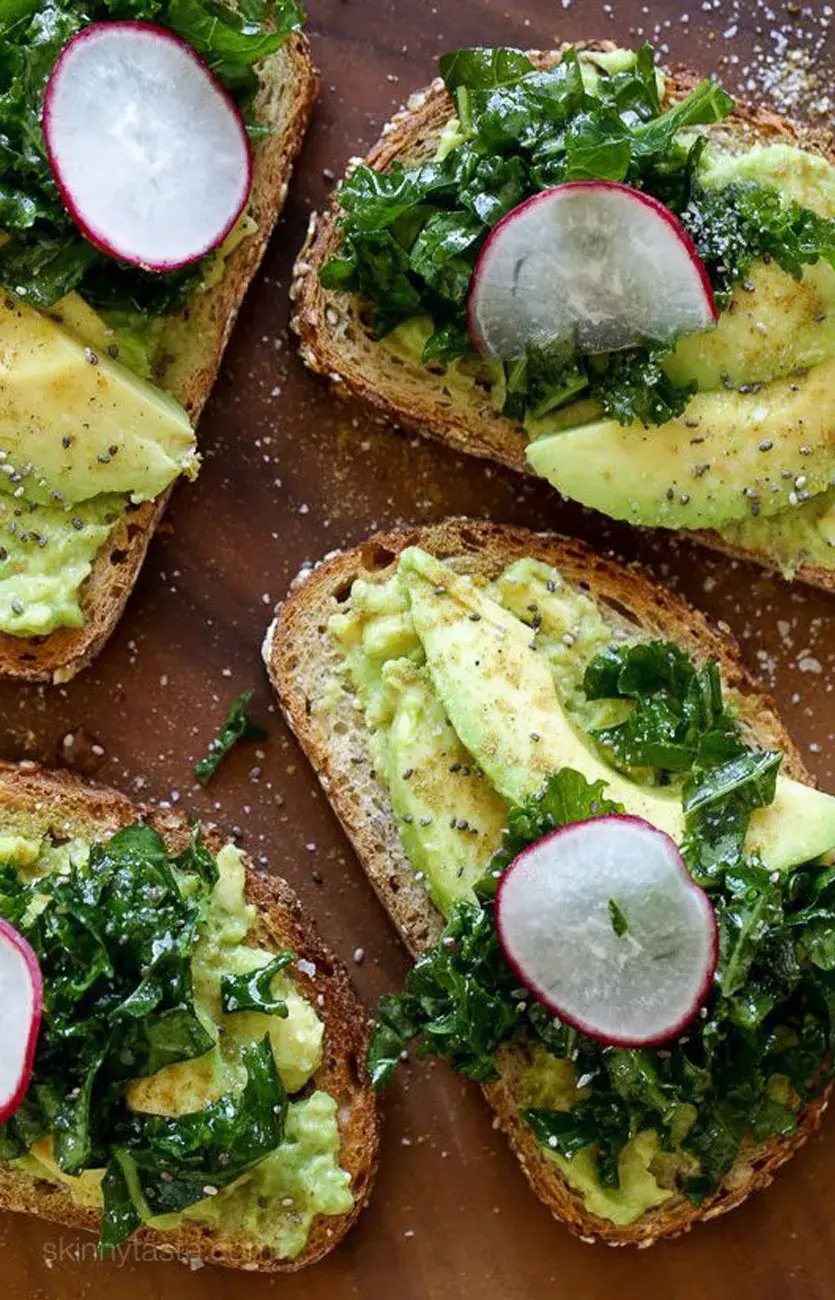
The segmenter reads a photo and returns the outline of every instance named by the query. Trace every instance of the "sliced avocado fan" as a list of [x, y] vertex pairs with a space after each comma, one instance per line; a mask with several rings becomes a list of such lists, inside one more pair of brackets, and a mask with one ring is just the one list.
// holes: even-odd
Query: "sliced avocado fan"
[[[591, 739], [577, 731], [562, 705], [548, 661], [531, 646], [531, 630], [468, 581], [419, 548], [407, 548], [400, 557], [399, 571], [409, 594], [415, 628], [425, 650], [427, 666], [433, 687], [458, 737], [500, 795], [517, 805], [539, 790], [548, 776], [565, 767], [576, 769], [589, 781], [605, 781], [608, 797], [621, 804], [628, 813], [642, 817], [680, 843], [684, 836], [684, 818], [679, 790], [641, 786], [607, 764], [592, 747]], [[754, 812], [745, 848], [759, 852], [768, 867], [780, 870], [817, 858], [835, 847], [835, 798], [781, 776], [773, 804]]]
[[109, 357], [92, 351], [54, 320], [6, 294], [0, 297], [0, 458], [0, 490], [21, 492], [29, 502], [74, 504], [104, 493], [129, 493], [136, 502], [155, 498], [181, 473], [193, 475], [197, 469], [194, 432], [186, 413], [175, 400]]
[[531, 468], [568, 497], [609, 516], [641, 525], [686, 529], [714, 528], [730, 521], [771, 516], [830, 486], [835, 468], [835, 419], [830, 398], [835, 387], [835, 357], [808, 370], [765, 385], [755, 391], [719, 390], [699, 393], [691, 400], [684, 415], [659, 427], [623, 426], [612, 420], [598, 421], [537, 439], [525, 449]]

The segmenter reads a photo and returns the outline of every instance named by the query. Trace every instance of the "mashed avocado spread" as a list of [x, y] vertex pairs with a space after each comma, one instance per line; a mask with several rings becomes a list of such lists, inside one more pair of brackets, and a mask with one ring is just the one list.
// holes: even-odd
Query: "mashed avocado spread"
[[[194, 840], [185, 855], [170, 859], [147, 828], [132, 828], [102, 846], [31, 839], [14, 828], [0, 842], [0, 912], [30, 937], [42, 963], [50, 1028], [62, 1017], [70, 981], [77, 998], [70, 1018], [80, 1036], [77, 1058], [64, 1061], [66, 1098], [56, 1111], [42, 1100], [50, 1094], [58, 1045], [41, 1040], [31, 1093], [10, 1123], [0, 1127], [0, 1156], [14, 1169], [65, 1187], [76, 1203], [105, 1211], [103, 1243], [112, 1247], [141, 1221], [165, 1231], [174, 1231], [184, 1218], [242, 1236], [245, 1242], [285, 1260], [303, 1251], [315, 1216], [341, 1215], [352, 1207], [351, 1178], [339, 1165], [340, 1137], [335, 1098], [309, 1085], [322, 1061], [324, 1027], [316, 1011], [292, 980], [293, 953], [277, 958], [255, 942], [257, 915], [244, 898], [244, 867], [239, 850], [228, 844], [214, 859]], [[126, 966], [108, 978], [102, 950], [84, 951], [82, 899], [101, 887], [98, 904], [122, 930], [115, 942]], [[121, 1040], [98, 1042], [101, 1013], [121, 1027]], [[86, 958], [94, 972], [80, 997], [75, 984]], [[126, 1217], [115, 1192], [130, 1186], [133, 1212]], [[66, 906], [80, 929], [65, 932], [61, 911]], [[102, 949], [112, 953], [112, 931], [106, 923]], [[75, 945], [68, 959], [54, 949], [61, 941]], [[135, 961], [140, 963], [141, 983], [131, 988]], [[273, 977], [251, 982], [275, 964]], [[267, 1115], [276, 1128], [263, 1139]]]
[[[478, 1081], [502, 1080], [541, 1143], [593, 1214], [623, 1225], [676, 1194], [699, 1200], [714, 1191], [742, 1153], [769, 1134], [790, 1132], [802, 1102], [819, 1085], [830, 1029], [810, 1008], [832, 981], [830, 957], [818, 946], [819, 905], [830, 906], [831, 872], [813, 865], [835, 848], [835, 799], [779, 776], [780, 754], [762, 755], [745, 747], [733, 702], [725, 702], [715, 665], [698, 668], [671, 643], [647, 640], [538, 558], [518, 558], [488, 581], [412, 547], [387, 571], [359, 579], [329, 625], [335, 652], [333, 677], [314, 706], [333, 726], [353, 728], [358, 710], [367, 729], [370, 765], [385, 783], [411, 869], [447, 922], [440, 942], [423, 953], [401, 996], [383, 1000], [369, 1063], [376, 1082], [385, 1082], [411, 1039]], [[491, 913], [496, 879], [521, 848], [562, 824], [625, 809], [669, 830], [684, 848], [689, 868], [714, 901], [723, 945], [717, 982], [696, 1029], [663, 1049], [609, 1049], [563, 1025], [522, 988], [501, 954]], [[774, 974], [775, 953], [788, 943], [796, 965], [784, 985]]]

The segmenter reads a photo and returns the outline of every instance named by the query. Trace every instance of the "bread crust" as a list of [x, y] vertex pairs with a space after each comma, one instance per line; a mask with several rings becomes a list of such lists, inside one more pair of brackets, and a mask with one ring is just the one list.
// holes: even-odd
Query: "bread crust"
[[[423, 366], [418, 359], [405, 360], [384, 350], [371, 337], [357, 295], [323, 289], [318, 276], [327, 259], [339, 251], [339, 207], [335, 193], [325, 213], [311, 215], [307, 238], [295, 265], [291, 293], [295, 305], [291, 323], [300, 340], [300, 354], [310, 370], [326, 376], [339, 396], [361, 400], [377, 422], [405, 427], [471, 455], [494, 460], [516, 471], [532, 475], [524, 453], [529, 438], [522, 424], [506, 417], [494, 408], [489, 393], [478, 390], [466, 403], [445, 387], [439, 370]], [[415, 94], [386, 127], [364, 161], [377, 170], [386, 170], [397, 160], [408, 166], [433, 157], [443, 127], [454, 112], [454, 103], [439, 78]], [[800, 125], [768, 108], [740, 103], [722, 126], [713, 129], [717, 136], [729, 135], [746, 143], [783, 141], [835, 161], [835, 141], [831, 130]], [[762, 548], [733, 547], [714, 532], [683, 533], [714, 549], [780, 571], [783, 565]], [[665, 101], [674, 102], [688, 95], [702, 79], [694, 71], [678, 67], [669, 74]], [[796, 577], [826, 590], [835, 590], [835, 572], [809, 561], [797, 566]], [[554, 66], [563, 52], [528, 52], [538, 67]], [[605, 52], [617, 48], [613, 41], [580, 43], [571, 48]]]
[[[292, 976], [301, 993], [315, 1004], [325, 1026], [325, 1054], [312, 1082], [337, 1100], [340, 1132], [340, 1165], [351, 1174], [354, 1206], [344, 1215], [315, 1218], [305, 1250], [294, 1260], [279, 1260], [240, 1233], [218, 1232], [201, 1224], [185, 1222], [176, 1232], [163, 1232], [142, 1226], [130, 1241], [159, 1250], [160, 1257], [199, 1260], [227, 1267], [270, 1273], [295, 1271], [322, 1258], [340, 1242], [367, 1205], [377, 1167], [380, 1123], [376, 1100], [364, 1069], [369, 1030], [368, 1017], [344, 969], [319, 936], [290, 886], [281, 878], [257, 873], [247, 860], [246, 897], [259, 913], [254, 942], [276, 952], [288, 947], [315, 966], [315, 976], [293, 968]], [[75, 836], [87, 839], [106, 837], [139, 819], [156, 829], [173, 851], [185, 847], [190, 829], [184, 817], [138, 804], [109, 788], [83, 783], [69, 773], [48, 771], [30, 763], [15, 765], [1, 763], [0, 768], [0, 822], [30, 827], [59, 840]], [[67, 1190], [0, 1166], [0, 1209], [32, 1214], [65, 1226], [98, 1233], [99, 1217], [95, 1210], [74, 1204]], [[205, 827], [205, 841], [214, 853], [229, 841], [216, 826]]]
[[[305, 35], [296, 32], [266, 64], [256, 104], [256, 116], [274, 127], [273, 134], [255, 144], [253, 151], [253, 185], [249, 207], [258, 228], [229, 255], [221, 280], [210, 289], [193, 294], [185, 310], [172, 316], [162, 336], [163, 360], [156, 382], [178, 400], [195, 424], [208, 398], [245, 293], [259, 266], [285, 200], [294, 161], [299, 153], [318, 90], [319, 80]], [[0, 633], [0, 674], [22, 680], [67, 682], [93, 660], [113, 631], [137, 579], [154, 530], [161, 519], [171, 493], [171, 487], [155, 500], [129, 510], [100, 549], [80, 594], [84, 623], [80, 628], [61, 628], [45, 637], [22, 638]]]
[[[318, 710], [315, 703], [342, 656], [323, 634], [329, 618], [347, 597], [354, 579], [388, 570], [406, 546], [420, 545], [441, 559], [452, 559], [457, 570], [492, 578], [513, 560], [529, 555], [554, 565], [569, 582], [588, 591], [615, 625], [630, 626], [648, 636], [670, 638], [699, 660], [717, 659], [725, 686], [737, 694], [745, 734], [758, 745], [784, 751], [784, 772], [812, 785], [801, 758], [769, 698], [747, 673], [732, 637], [721, 634], [682, 599], [657, 584], [636, 565], [625, 566], [595, 553], [581, 542], [551, 534], [454, 518], [438, 525], [376, 535], [352, 551], [334, 554], [313, 570], [302, 574], [286, 602], [278, 606], [264, 644], [264, 658], [286, 720], [303, 747], [375, 890], [414, 957], [438, 937], [443, 920], [408, 866], [384, 786], [373, 775], [360, 715], [350, 708]], [[642, 1247], [689, 1230], [696, 1223], [730, 1210], [771, 1181], [774, 1174], [818, 1127], [829, 1093], [803, 1109], [796, 1133], [785, 1139], [772, 1139], [744, 1154], [718, 1191], [697, 1208], [679, 1194], [624, 1227], [589, 1213], [580, 1195], [572, 1190], [519, 1116], [509, 1072], [501, 1067], [499, 1080], [482, 1088], [499, 1127], [505, 1132], [534, 1191], [560, 1221], [585, 1240]]]

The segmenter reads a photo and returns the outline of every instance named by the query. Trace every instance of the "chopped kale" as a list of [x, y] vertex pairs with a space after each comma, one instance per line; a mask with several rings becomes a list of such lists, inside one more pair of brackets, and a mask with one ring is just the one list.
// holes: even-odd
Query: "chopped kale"
[[613, 931], [618, 937], [622, 937], [627, 933], [629, 928], [627, 919], [622, 910], [614, 898], [610, 898], [608, 902], [608, 909]]
[[[490, 230], [510, 210], [536, 191], [571, 179], [606, 178], [649, 189], [681, 207], [690, 198], [694, 168], [701, 145], [680, 146], [675, 137], [684, 127], [721, 120], [733, 103], [715, 83], [704, 82], [684, 101], [662, 112], [652, 48], [640, 49], [634, 69], [610, 74], [599, 68], [596, 88], [585, 89], [578, 56], [570, 50], [556, 67], [538, 71], [520, 50], [463, 49], [441, 58], [441, 73], [455, 101], [461, 138], [444, 158], [408, 169], [396, 164], [385, 174], [360, 165], [341, 188], [342, 249], [322, 270], [325, 287], [354, 290], [373, 303], [373, 327], [379, 337], [417, 314], [429, 314], [435, 325], [422, 359], [451, 361], [471, 352], [465, 306], [476, 258]], [[513, 418], [540, 417], [584, 394], [597, 398], [606, 413], [623, 422], [659, 423], [682, 412], [691, 394], [691, 387], [673, 384], [660, 366], [666, 349], [649, 343], [626, 354], [589, 358], [565, 348], [535, 347], [506, 364], [506, 414]]]
[[280, 1143], [286, 1100], [269, 1050], [253, 1048], [245, 1057], [248, 1081], [243, 1091], [226, 1096], [203, 1111], [176, 1119], [130, 1115], [124, 1093], [130, 1081], [152, 1075], [167, 1066], [204, 1055], [216, 1044], [195, 1005], [191, 962], [218, 870], [196, 830], [186, 850], [172, 858], [155, 830], [137, 824], [92, 847], [87, 862], [71, 862], [67, 873], [25, 882], [12, 866], [0, 866], [0, 915], [17, 926], [35, 950], [44, 978], [44, 1014], [30, 1087], [21, 1107], [0, 1130], [0, 1162], [24, 1155], [40, 1137], [52, 1135], [56, 1164], [70, 1176], [92, 1168], [107, 1168], [102, 1243], [110, 1249], [136, 1228], [142, 1218], [204, 1199], [207, 1186], [224, 1186], [256, 1163]]
[[154, 275], [121, 264], [98, 251], [82, 237], [66, 211], [49, 168], [41, 125], [41, 108], [45, 85], [63, 46], [89, 22], [116, 18], [149, 20], [174, 30], [200, 52], [246, 114], [257, 86], [255, 66], [300, 27], [304, 16], [296, 0], [248, 0], [238, 7], [213, 0], [84, 0], [48, 0], [44, 3], [14, 0], [0, 9], [0, 225], [9, 238], [0, 250], [0, 283], [40, 309], [46, 307], [76, 288], [91, 305], [159, 315], [180, 307], [201, 278], [200, 267]]
[[589, 699], [635, 699], [636, 705], [627, 721], [592, 733], [617, 767], [655, 769], [665, 780], [670, 773], [689, 772], [695, 766], [709, 766], [742, 753], [738, 724], [724, 705], [718, 669], [713, 661], [698, 670], [690, 658], [673, 643], [659, 641], [609, 648], [592, 659], [584, 673], [584, 689]]
[[266, 738], [266, 731], [250, 719], [247, 708], [254, 692], [248, 691], [237, 697], [230, 708], [220, 733], [210, 744], [209, 753], [195, 765], [194, 771], [197, 779], [204, 788], [210, 783], [222, 761], [239, 742], [250, 740], [262, 740]]
[[[458, 133], [437, 159], [408, 169], [397, 163], [385, 174], [361, 164], [340, 187], [342, 248], [321, 270], [325, 287], [357, 292], [372, 305], [372, 326], [378, 338], [415, 316], [431, 317], [434, 327], [423, 352], [424, 362], [475, 355], [467, 328], [466, 301], [478, 253], [493, 226], [514, 207], [538, 191], [572, 180], [606, 179], [647, 191], [679, 215], [692, 235], [722, 306], [731, 287], [746, 275], [754, 259], [771, 257], [796, 277], [806, 265], [823, 258], [835, 263], [835, 223], [794, 204], [784, 204], [777, 191], [755, 184], [734, 184], [714, 191], [700, 184], [700, 167], [706, 143], [704, 134], [680, 135], [684, 130], [723, 120], [734, 103], [716, 83], [704, 80], [687, 98], [665, 109], [660, 100], [653, 49], [646, 44], [638, 51], [634, 68], [612, 73], [595, 67], [595, 84], [585, 87], [577, 54], [569, 50], [557, 66], [538, 70], [523, 52], [513, 49], [461, 49], [440, 59], [440, 72], [455, 103]], [[568, 347], [539, 342], [505, 364], [505, 414], [512, 419], [539, 418], [582, 397], [590, 397], [603, 413], [622, 424], [658, 425], [682, 415], [696, 387], [672, 381], [663, 364], [673, 345], [649, 339], [623, 352], [586, 356]]]
[[254, 1011], [287, 1018], [288, 1010], [285, 1000], [273, 996], [272, 987], [276, 976], [287, 968], [295, 959], [295, 953], [286, 951], [279, 954], [267, 965], [243, 975], [224, 975], [221, 981], [221, 1004], [223, 1012]]
[[230, 1185], [276, 1150], [282, 1141], [287, 1110], [287, 1097], [277, 1071], [269, 1036], [246, 1051], [243, 1060], [248, 1079], [242, 1090], [225, 1095], [201, 1111], [172, 1118], [160, 1115], [135, 1115], [123, 1120], [114, 1133], [115, 1143], [103, 1181], [104, 1209], [101, 1249], [108, 1252], [119, 1246], [146, 1218], [177, 1213]]
[[700, 188], [693, 193], [682, 214], [682, 220], [694, 240], [700, 257], [705, 264], [721, 303], [726, 300], [733, 285], [745, 279], [754, 261], [773, 260], [787, 273], [800, 280], [804, 266], [824, 260], [835, 266], [835, 220], [821, 216], [795, 202], [784, 202], [778, 190], [751, 182], [730, 184], [721, 188]]
[[[635, 1134], [654, 1129], [675, 1185], [696, 1202], [716, 1190], [746, 1143], [793, 1132], [800, 1108], [818, 1095], [831, 1075], [835, 1006], [835, 867], [808, 865], [775, 874], [743, 848], [752, 811], [773, 801], [780, 754], [756, 753], [743, 746], [737, 725], [724, 707], [716, 665], [699, 669], [675, 645], [656, 642], [612, 648], [590, 661], [584, 683], [589, 699], [635, 699], [635, 710], [619, 735], [605, 738], [611, 753], [655, 768], [660, 777], [684, 773], [685, 852], [690, 869], [709, 892], [720, 932], [718, 968], [701, 1016], [662, 1049], [609, 1048], [562, 1024], [523, 987], [503, 958], [492, 910], [497, 877], [521, 850], [556, 826], [613, 810], [601, 781], [592, 787], [577, 772], [563, 771], [550, 778], [540, 795], [510, 812], [505, 838], [478, 890], [480, 903], [458, 902], [440, 941], [421, 956], [401, 995], [384, 999], [368, 1062], [376, 1087], [386, 1084], [411, 1041], [419, 1053], [447, 1058], [459, 1072], [484, 1081], [496, 1077], [496, 1053], [503, 1043], [532, 1044], [573, 1063], [579, 1096], [571, 1109], [523, 1108], [522, 1114], [544, 1146], [565, 1159], [590, 1150], [603, 1186], [618, 1187], [620, 1152]], [[609, 908], [616, 933], [623, 933], [626, 920], [613, 898]]]

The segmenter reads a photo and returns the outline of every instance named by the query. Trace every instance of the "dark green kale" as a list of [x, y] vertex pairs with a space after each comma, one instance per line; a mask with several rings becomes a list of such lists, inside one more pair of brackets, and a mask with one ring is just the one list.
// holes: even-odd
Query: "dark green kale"
[[689, 772], [695, 766], [708, 767], [743, 752], [737, 720], [725, 709], [717, 664], [710, 662], [700, 669], [673, 643], [658, 641], [610, 647], [590, 660], [584, 675], [584, 689], [589, 699], [616, 699], [635, 700], [635, 708], [625, 722], [592, 733], [617, 766], [628, 768], [651, 768], [666, 778], [671, 773]]
[[608, 902], [608, 907], [611, 923], [613, 930], [618, 937], [622, 937], [627, 933], [629, 928], [627, 920], [622, 910], [614, 898], [610, 898]]
[[277, 955], [271, 962], [256, 970], [243, 975], [224, 975], [221, 980], [221, 1006], [224, 1013], [243, 1011], [253, 1011], [287, 1017], [288, 1009], [285, 1001], [272, 995], [272, 988], [275, 978], [295, 960], [295, 952], [286, 951]]
[[639, 422], [646, 426], [663, 424], [681, 415], [697, 390], [696, 383], [678, 383], [669, 378], [663, 367], [664, 358], [672, 352], [672, 344], [647, 343], [639, 347], [612, 354], [607, 360], [606, 369], [596, 388], [595, 394], [606, 415], [623, 425]]
[[279, 1144], [286, 1101], [270, 1055], [253, 1048], [247, 1057], [248, 1086], [199, 1113], [176, 1120], [131, 1116], [124, 1101], [126, 1085], [170, 1065], [205, 1055], [216, 1043], [195, 1007], [191, 960], [218, 870], [196, 830], [184, 852], [171, 858], [157, 832], [139, 824], [91, 847], [87, 863], [71, 863], [68, 874], [25, 883], [11, 866], [0, 867], [0, 915], [17, 926], [35, 950], [44, 978], [44, 1012], [31, 1083], [21, 1108], [0, 1130], [0, 1161], [23, 1156], [38, 1139], [51, 1134], [58, 1167], [71, 1176], [91, 1168], [108, 1168], [102, 1240], [111, 1247], [137, 1226], [137, 1207], [179, 1201], [180, 1208], [205, 1197], [205, 1186], [225, 1185]]
[[795, 202], [785, 203], [778, 190], [752, 183], [733, 183], [721, 188], [699, 188], [694, 191], [681, 216], [707, 269], [721, 305], [725, 302], [733, 285], [744, 280], [755, 261], [772, 260], [796, 279], [800, 279], [805, 266], [824, 260], [835, 266], [835, 220], [822, 217]]
[[[695, 165], [703, 146], [698, 140], [683, 147], [675, 137], [683, 128], [721, 120], [732, 109], [732, 101], [715, 83], [704, 81], [688, 98], [662, 112], [652, 48], [642, 47], [634, 69], [613, 74], [600, 70], [594, 90], [585, 89], [578, 57], [570, 50], [556, 67], [538, 71], [523, 52], [511, 49], [464, 49], [441, 58], [440, 71], [455, 102], [462, 138], [445, 158], [406, 169], [396, 164], [384, 174], [361, 165], [341, 187], [342, 249], [321, 271], [324, 286], [358, 292], [373, 305], [373, 327], [379, 337], [418, 314], [428, 314], [435, 324], [422, 359], [450, 361], [473, 351], [467, 330], [466, 301], [477, 256], [489, 232], [504, 215], [533, 193], [565, 181], [593, 178], [621, 181], [657, 194], [680, 210], [690, 198]], [[623, 422], [660, 423], [682, 412], [691, 394], [691, 387], [674, 384], [661, 369], [665, 348], [649, 343], [622, 356], [582, 357], [572, 349], [534, 347], [506, 365], [506, 413], [513, 418], [540, 417], [584, 394], [596, 398], [606, 413]]]
[[195, 765], [194, 771], [197, 779], [204, 788], [210, 783], [222, 761], [238, 743], [248, 740], [262, 740], [266, 738], [267, 732], [251, 720], [247, 708], [254, 692], [248, 691], [237, 697], [230, 708], [220, 733], [210, 744], [209, 753]]
[[101, 1246], [105, 1252], [114, 1250], [149, 1217], [177, 1213], [230, 1185], [276, 1150], [282, 1141], [288, 1104], [268, 1036], [261, 1043], [248, 1048], [242, 1060], [248, 1077], [243, 1090], [226, 1094], [201, 1111], [174, 1118], [158, 1115], [133, 1115], [118, 1126], [114, 1134], [114, 1145], [103, 1181], [104, 1209]]
[[[780, 754], [754, 753], [742, 744], [736, 723], [725, 709], [715, 664], [699, 670], [677, 647], [658, 642], [609, 650], [591, 660], [584, 683], [589, 699], [635, 699], [627, 730], [608, 740], [610, 751], [655, 769], [660, 777], [684, 772], [685, 856], [695, 876], [709, 892], [719, 927], [720, 949], [716, 975], [700, 1017], [662, 1050], [609, 1048], [560, 1023], [522, 987], [502, 957], [492, 910], [497, 877], [523, 848], [559, 825], [616, 810], [605, 798], [605, 784], [588, 785], [577, 772], [564, 771], [551, 778], [540, 796], [511, 811], [504, 840], [478, 890], [480, 904], [458, 902], [439, 943], [423, 954], [399, 997], [384, 999], [368, 1062], [376, 1086], [386, 1084], [411, 1040], [419, 1053], [445, 1057], [462, 1073], [482, 1081], [495, 1077], [497, 1049], [505, 1042], [538, 1043], [551, 1055], [572, 1060], [580, 1093], [571, 1110], [526, 1109], [522, 1113], [544, 1146], [567, 1158], [591, 1148], [602, 1185], [618, 1187], [620, 1151], [637, 1132], [654, 1129], [678, 1187], [696, 1202], [716, 1189], [747, 1142], [792, 1132], [801, 1107], [819, 1094], [830, 1077], [835, 1035], [835, 868], [806, 865], [779, 875], [743, 850], [752, 811], [773, 801]], [[612, 924], [619, 927], [623, 918], [613, 899]]]
[[46, 906], [33, 906], [45, 886], [39, 882], [24, 887], [25, 911], [0, 899], [0, 913], [17, 924], [38, 955], [44, 979], [44, 1026], [38, 1047], [27, 1114], [18, 1113], [7, 1127], [6, 1142], [14, 1140], [24, 1122], [27, 1130], [54, 1133], [56, 1161], [71, 1175], [102, 1161], [113, 1110], [121, 1105], [121, 1092], [126, 1081], [154, 1073], [168, 1064], [204, 1054], [214, 1043], [194, 1008], [190, 960], [208, 895], [204, 880], [177, 871], [155, 831], [138, 825], [115, 835], [107, 844], [93, 846], [87, 866], [75, 866], [67, 877], [50, 879]]
[[[686, 99], [662, 110], [653, 51], [647, 44], [638, 51], [634, 68], [611, 74], [598, 68], [596, 86], [585, 89], [577, 56], [570, 50], [556, 67], [538, 71], [523, 52], [513, 49], [463, 49], [442, 57], [439, 70], [455, 102], [461, 137], [444, 158], [406, 169], [397, 163], [385, 174], [360, 165], [340, 190], [342, 249], [321, 271], [324, 286], [358, 293], [372, 304], [372, 325], [379, 338], [414, 316], [428, 315], [435, 326], [422, 354], [425, 362], [475, 355], [467, 328], [466, 301], [477, 256], [489, 232], [503, 216], [533, 193], [568, 181], [600, 179], [624, 183], [652, 194], [680, 217], [692, 235], [722, 307], [733, 284], [744, 280], [754, 260], [771, 258], [797, 278], [805, 266], [823, 258], [835, 264], [835, 223], [796, 204], [784, 204], [777, 190], [750, 183], [709, 190], [700, 185], [699, 164], [707, 142], [702, 134], [681, 138], [682, 130], [723, 120], [734, 103], [716, 83], [704, 81]], [[540, 418], [584, 395], [620, 424], [660, 425], [682, 414], [696, 387], [672, 381], [663, 365], [672, 345], [649, 340], [619, 353], [586, 356], [566, 346], [535, 345], [505, 364], [505, 414], [514, 419]]]
[[683, 797], [687, 833], [683, 848], [691, 873], [704, 884], [721, 871], [735, 869], [743, 859], [743, 847], [752, 812], [773, 802], [782, 755], [778, 752], [760, 752], [744, 751], [725, 761], [693, 773], [684, 786]]
[[201, 53], [247, 115], [257, 83], [255, 67], [267, 55], [277, 49], [304, 20], [297, 0], [247, 0], [235, 6], [213, 0], [59, 0], [42, 3], [12, 0], [0, 9], [0, 228], [10, 237], [0, 250], [0, 283], [41, 309], [77, 288], [93, 306], [158, 316], [181, 306], [202, 276], [200, 268], [155, 275], [122, 265], [95, 249], [81, 236], [66, 211], [49, 168], [41, 126], [42, 95], [53, 66], [66, 43], [91, 21], [112, 19], [153, 21], [178, 32]]

